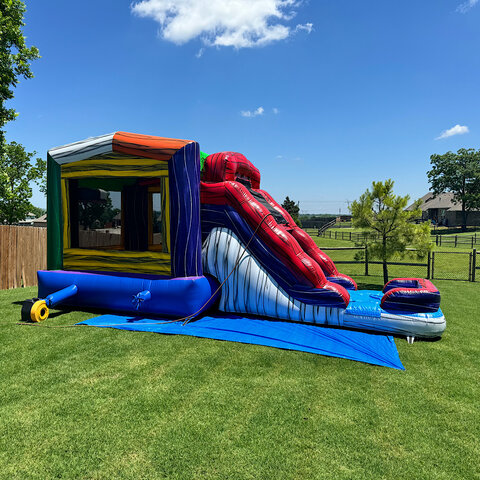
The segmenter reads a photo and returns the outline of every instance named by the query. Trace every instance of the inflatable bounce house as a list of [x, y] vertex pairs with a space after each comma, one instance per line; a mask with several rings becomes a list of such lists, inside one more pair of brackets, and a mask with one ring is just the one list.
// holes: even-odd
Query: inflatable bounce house
[[[430, 281], [416, 278], [393, 279], [380, 291], [359, 291], [353, 279], [339, 272], [334, 263], [260, 185], [260, 172], [244, 155], [232, 152], [203, 155], [197, 142], [119, 132], [51, 149], [48, 154], [48, 270], [38, 272], [38, 298], [25, 303], [21, 312], [35, 321], [47, 319], [49, 308], [57, 305], [112, 312], [84, 323], [91, 325], [186, 334], [181, 325], [199, 329], [202, 321], [214, 322], [215, 333], [195, 335], [288, 347], [287, 343], [299, 333], [303, 338], [297, 343], [310, 348], [307, 336], [316, 337], [320, 331], [332, 338], [344, 335], [360, 335], [364, 338], [390, 338], [386, 334], [408, 337], [439, 337], [445, 329], [445, 320], [440, 308], [440, 293]], [[274, 328], [284, 328], [287, 338], [272, 340]], [[261, 322], [261, 333], [246, 331]], [[242, 340], [244, 334], [256, 337], [255, 341]], [[357, 337], [350, 341], [357, 346], [363, 342]], [[269, 338], [271, 343], [259, 341], [258, 337]], [[337, 343], [346, 343], [343, 336]], [[333, 350], [328, 346], [321, 352]]]

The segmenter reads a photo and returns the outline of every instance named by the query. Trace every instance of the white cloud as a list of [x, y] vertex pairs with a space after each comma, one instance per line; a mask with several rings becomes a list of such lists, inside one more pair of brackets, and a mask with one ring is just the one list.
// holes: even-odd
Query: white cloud
[[[309, 34], [312, 32], [313, 28], [313, 24], [311, 23], [307, 23], [305, 24], [298, 24], [295, 29], [295, 32], [301, 31], [305, 31]], [[479, 0], [475, 0], [477, 1]]]
[[465, 13], [467, 12], [476, 5], [479, 1], [480, 0], [466, 0], [465, 2], [461, 4], [457, 7], [456, 11], [461, 13]]
[[256, 47], [263, 46], [276, 41], [282, 40], [299, 31], [312, 32], [313, 23], [300, 24], [293, 28], [284, 24], [292, 19], [303, 0], [141, 0], [133, 3], [131, 8], [134, 13], [142, 17], [152, 18], [160, 24], [160, 34], [166, 40], [178, 44], [182, 44], [199, 37], [206, 46], [230, 46], [235, 48]]
[[462, 126], [457, 124], [453, 127], [442, 132], [440, 136], [436, 137], [436, 140], [444, 139], [455, 135], [460, 135], [464, 134], [469, 133], [469, 128], [466, 126]]
[[272, 110], [273, 114], [277, 115], [279, 113], [279, 109], [274, 107], [273, 109], [272, 107]]
[[241, 116], [245, 117], [250, 118], [263, 115], [264, 113], [264, 108], [261, 106], [256, 109], [257, 110], [251, 111], [242, 111], [240, 112]]

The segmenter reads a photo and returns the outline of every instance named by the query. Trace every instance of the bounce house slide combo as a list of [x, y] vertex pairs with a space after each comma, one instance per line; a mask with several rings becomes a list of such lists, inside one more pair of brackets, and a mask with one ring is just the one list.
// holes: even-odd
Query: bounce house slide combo
[[[391, 337], [363, 333], [367, 330], [409, 337], [440, 337], [446, 326], [440, 306], [440, 293], [429, 280], [414, 278], [393, 279], [380, 291], [358, 290], [354, 280], [338, 271], [334, 263], [260, 185], [260, 172], [246, 157], [236, 152], [222, 152], [207, 156], [201, 152], [197, 142], [119, 132], [51, 149], [48, 153], [47, 201], [48, 205], [48, 270], [38, 272], [39, 299], [24, 303], [22, 314], [38, 321], [48, 317], [48, 308], [58, 305], [115, 312], [89, 321], [91, 325], [186, 334], [186, 328], [201, 330], [206, 321], [211, 331], [195, 331], [192, 335], [279, 346], [310, 351], [335, 355], [332, 349], [309, 345], [309, 339], [317, 338], [319, 332], [325, 332], [329, 343], [337, 335], [338, 344], [346, 345], [348, 335], [358, 336], [350, 342], [355, 350], [361, 336], [365, 349], [372, 337], [385, 338], [394, 345]], [[275, 331], [287, 332], [275, 341], [258, 341]], [[297, 335], [302, 338], [292, 348], [286, 344]], [[135, 317], [121, 317], [130, 313]]]

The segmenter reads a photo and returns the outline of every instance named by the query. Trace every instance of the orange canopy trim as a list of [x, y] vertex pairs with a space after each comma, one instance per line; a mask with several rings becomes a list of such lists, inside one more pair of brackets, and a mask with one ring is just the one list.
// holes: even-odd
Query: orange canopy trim
[[116, 132], [113, 137], [112, 144], [112, 151], [130, 155], [146, 157], [163, 161], [168, 161], [175, 153], [186, 145], [194, 141], [188, 140], [176, 139], [138, 134], [123, 132]]
[[174, 139], [169, 138], [123, 132], [116, 132], [114, 133], [89, 138], [84, 140], [50, 149], [48, 153], [56, 163], [61, 165], [103, 156], [113, 152], [125, 155], [148, 158], [161, 161], [169, 161], [175, 153], [186, 146], [195, 142], [190, 140]]

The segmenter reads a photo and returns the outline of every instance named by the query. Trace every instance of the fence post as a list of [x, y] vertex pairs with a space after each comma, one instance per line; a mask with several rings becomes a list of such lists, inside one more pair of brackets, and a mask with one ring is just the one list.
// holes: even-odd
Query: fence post
[[457, 247], [458, 237], [459, 236], [455, 235], [455, 249]]
[[472, 254], [472, 260], [471, 264], [472, 266], [471, 277], [471, 281], [474, 282], [476, 281], [476, 264], [477, 250], [475, 249], [473, 249]]
[[349, 232], [350, 236], [349, 234], [349, 239], [351, 242], [352, 238], [352, 232]]
[[431, 279], [434, 279], [434, 274], [435, 258], [435, 252], [432, 252], [431, 263]]
[[472, 235], [471, 240], [471, 247], [473, 250], [474, 244], [474, 238]]
[[427, 261], [427, 279], [430, 279], [431, 269], [431, 252], [428, 252]]
[[437, 233], [436, 238], [436, 246], [440, 245], [439, 244], [439, 237]]
[[369, 275], [368, 262], [368, 249], [366, 245], [365, 248], [365, 276], [367, 276]]
[[473, 280], [471, 280], [472, 270], [472, 265], [473, 259], [472, 252], [469, 252], [469, 263], [468, 280], [469, 282]]
[[337, 240], [337, 231], [335, 231], [335, 240]]

